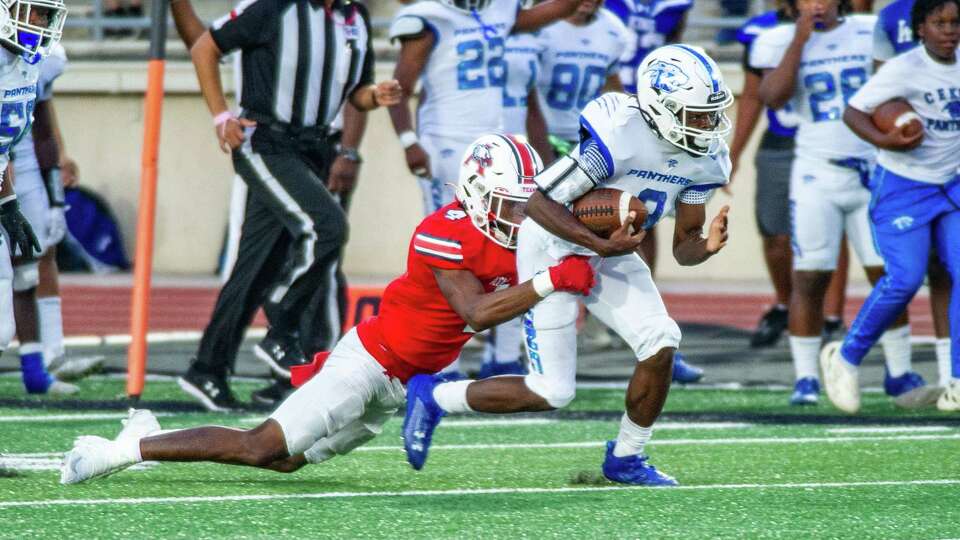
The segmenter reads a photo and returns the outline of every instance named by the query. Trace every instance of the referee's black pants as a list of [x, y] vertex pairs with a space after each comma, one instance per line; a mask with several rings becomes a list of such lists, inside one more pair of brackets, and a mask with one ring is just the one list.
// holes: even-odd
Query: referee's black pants
[[[194, 369], [224, 376], [233, 364], [247, 328], [261, 303], [270, 325], [271, 332], [299, 339], [302, 316], [314, 298], [325, 298], [330, 295], [331, 275], [347, 235], [347, 223], [341, 207], [325, 187], [318, 173], [323, 168], [328, 154], [320, 142], [307, 143], [274, 135], [258, 137], [265, 128], [257, 128], [251, 142], [233, 152], [234, 167], [249, 188], [244, 220], [235, 265], [228, 280], [220, 291], [213, 314], [201, 340]], [[338, 329], [320, 323], [313, 327], [312, 332], [328, 335], [314, 335], [311, 339], [328, 343]]]

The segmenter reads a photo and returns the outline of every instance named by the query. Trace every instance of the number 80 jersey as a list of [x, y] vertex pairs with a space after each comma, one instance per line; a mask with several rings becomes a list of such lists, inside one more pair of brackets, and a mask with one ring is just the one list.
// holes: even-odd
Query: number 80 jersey
[[2, 186], [10, 156], [11, 149], [24, 135], [30, 126], [37, 97], [40, 69], [39, 65], [31, 65], [5, 50], [0, 49], [0, 186]]
[[481, 12], [470, 13], [456, 9], [438, 1], [421, 1], [405, 6], [398, 12], [391, 25], [389, 38], [396, 39], [416, 36], [428, 31], [434, 35], [434, 46], [421, 77], [424, 94], [418, 112], [417, 128], [420, 134], [461, 139], [469, 139], [501, 129], [503, 90], [507, 75], [507, 67], [503, 57], [506, 37], [511, 33], [520, 6], [517, 0], [495, 0]]
[[[842, 115], [848, 101], [866, 81], [872, 72], [873, 30], [877, 17], [866, 15], [852, 15], [842, 19], [838, 26], [827, 32], [814, 31], [804, 46], [794, 93], [791, 103], [798, 116], [799, 124], [796, 141], [796, 153], [798, 157], [826, 160], [873, 155], [873, 147], [855, 135], [842, 121]], [[795, 24], [783, 24], [763, 33], [756, 38], [751, 50], [750, 65], [760, 69], [773, 69], [778, 66], [795, 34]]]

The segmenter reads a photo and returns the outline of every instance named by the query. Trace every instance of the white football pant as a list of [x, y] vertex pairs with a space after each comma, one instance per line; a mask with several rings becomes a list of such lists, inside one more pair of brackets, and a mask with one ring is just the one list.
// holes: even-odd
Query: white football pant
[[4, 350], [11, 342], [15, 334], [15, 328], [13, 304], [13, 270], [10, 257], [9, 238], [4, 230], [0, 227], [0, 351]]
[[455, 197], [454, 187], [458, 182], [462, 156], [474, 139], [454, 139], [447, 137], [433, 137], [429, 135], [421, 135], [419, 143], [429, 157], [432, 178], [418, 178], [418, 183], [421, 189], [424, 206], [424, 215], [429, 215], [453, 201]]
[[[582, 299], [591, 313], [626, 341], [639, 361], [644, 361], [665, 347], [678, 347], [682, 336], [679, 327], [669, 316], [646, 264], [637, 254], [603, 259], [595, 255], [589, 259], [596, 272], [597, 283], [589, 296]], [[528, 387], [556, 408], [565, 407], [575, 396], [577, 349], [575, 325], [578, 313], [578, 295], [557, 292], [552, 294], [531, 309], [524, 317], [524, 342], [527, 352], [530, 371], [525, 380]], [[518, 273], [521, 282], [558, 263], [560, 259], [582, 249], [555, 237], [528, 218], [521, 226], [517, 253]]]
[[836, 267], [844, 232], [862, 264], [867, 267], [883, 266], [883, 261], [874, 244], [869, 216], [870, 192], [862, 183], [858, 172], [819, 160], [797, 157], [792, 165], [790, 192], [790, 206], [792, 230], [793, 268], [799, 271], [833, 271]]

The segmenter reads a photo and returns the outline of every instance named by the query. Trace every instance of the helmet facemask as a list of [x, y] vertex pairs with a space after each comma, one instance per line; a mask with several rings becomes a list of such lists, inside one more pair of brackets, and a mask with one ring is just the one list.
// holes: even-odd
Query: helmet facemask
[[50, 54], [53, 48], [61, 39], [67, 12], [63, 0], [3, 0], [0, 16], [0, 41], [9, 49], [20, 54], [25, 61], [34, 65]]
[[727, 93], [726, 98], [717, 104], [705, 106], [684, 105], [668, 97], [663, 100], [663, 106], [675, 116], [676, 122], [674, 128], [663, 136], [673, 144], [687, 151], [699, 156], [715, 155], [718, 151], [722, 142], [732, 129], [732, 125], [724, 110], [733, 103], [733, 96]]

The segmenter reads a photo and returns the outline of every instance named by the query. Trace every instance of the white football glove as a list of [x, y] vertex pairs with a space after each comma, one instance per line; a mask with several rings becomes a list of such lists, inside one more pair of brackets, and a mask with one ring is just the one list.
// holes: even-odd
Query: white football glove
[[47, 230], [48, 234], [46, 240], [47, 245], [51, 246], [59, 244], [65, 236], [67, 229], [67, 224], [65, 214], [65, 208], [61, 206], [54, 206], [50, 208], [48, 219], [48, 226]]

